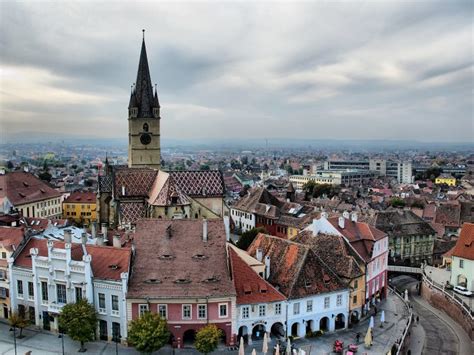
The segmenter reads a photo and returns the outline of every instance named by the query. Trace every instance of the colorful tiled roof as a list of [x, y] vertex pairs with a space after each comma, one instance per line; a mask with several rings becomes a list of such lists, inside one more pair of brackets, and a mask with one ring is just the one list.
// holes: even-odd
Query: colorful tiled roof
[[134, 201], [132, 202], [120, 202], [119, 207], [119, 212], [120, 218], [122, 223], [134, 223], [138, 220], [144, 218], [146, 214], [146, 210], [144, 202], [140, 201]]
[[169, 173], [175, 183], [180, 191], [190, 197], [206, 197], [223, 196], [225, 193], [225, 187], [223, 177], [221, 172], [217, 170], [211, 170], [209, 171], [174, 171]]
[[123, 198], [144, 197], [148, 197], [149, 192], [151, 189], [158, 172], [156, 170], [147, 168], [120, 168], [115, 170], [114, 189], [114, 193], [116, 197]]
[[24, 237], [24, 229], [20, 227], [16, 227], [0, 226], [0, 244], [6, 249], [10, 251], [14, 251], [18, 246]]
[[250, 304], [283, 301], [285, 300], [285, 296], [279, 292], [269, 283], [255, 272], [250, 266], [246, 264], [244, 260], [230, 247], [229, 252], [231, 263], [232, 274], [237, 295], [237, 304]]
[[46, 183], [30, 173], [22, 172], [10, 172], [0, 176], [0, 197], [7, 197], [10, 202], [15, 206], [53, 198], [59, 198], [62, 194], [55, 190]]
[[474, 223], [464, 223], [462, 227], [461, 232], [458, 239], [456, 244], [452, 252], [452, 256], [454, 256], [465, 259], [474, 260]]

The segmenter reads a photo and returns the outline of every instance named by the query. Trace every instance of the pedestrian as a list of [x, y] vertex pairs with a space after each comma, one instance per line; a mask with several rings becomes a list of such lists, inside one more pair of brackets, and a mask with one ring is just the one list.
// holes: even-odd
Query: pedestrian
[[375, 315], [377, 315], [377, 308], [375, 305], [374, 308]]
[[359, 343], [360, 339], [360, 335], [361, 335], [359, 331], [356, 335], [356, 342]]
[[419, 316], [416, 317], [416, 322], [419, 323]]

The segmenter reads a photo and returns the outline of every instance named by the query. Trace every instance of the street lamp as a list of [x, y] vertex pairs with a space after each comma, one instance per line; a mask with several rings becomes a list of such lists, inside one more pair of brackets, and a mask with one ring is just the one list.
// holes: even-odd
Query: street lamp
[[60, 335], [59, 333], [58, 338], [61, 338], [62, 348], [62, 355], [65, 355], [64, 344], [64, 332], [62, 331], [60, 331]]
[[13, 331], [14, 339], [14, 343], [15, 355], [17, 355], [17, 351], [16, 336], [16, 327], [14, 324], [10, 329], [10, 331]]

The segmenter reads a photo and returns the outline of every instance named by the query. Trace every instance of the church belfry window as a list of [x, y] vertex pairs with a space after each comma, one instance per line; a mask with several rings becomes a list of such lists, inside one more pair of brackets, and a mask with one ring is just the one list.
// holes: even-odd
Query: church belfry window
[[147, 123], [144, 123], [143, 127], [143, 131], [146, 132], [150, 131], [149, 130], [149, 127]]

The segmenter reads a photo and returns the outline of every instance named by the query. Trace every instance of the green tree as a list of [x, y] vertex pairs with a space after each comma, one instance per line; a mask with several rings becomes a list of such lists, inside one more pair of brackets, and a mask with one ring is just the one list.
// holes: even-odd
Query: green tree
[[391, 206], [396, 208], [401, 207], [405, 207], [406, 204], [405, 201], [399, 198], [393, 198], [392, 200], [391, 198], [390, 204]]
[[247, 250], [250, 245], [258, 234], [261, 233], [266, 233], [266, 232], [265, 228], [261, 227], [257, 227], [259, 228], [254, 228], [246, 232], [242, 233], [242, 234], [236, 244], [237, 247], [243, 250]]
[[140, 318], [131, 321], [128, 334], [128, 341], [141, 353], [149, 354], [160, 349], [162, 347], [167, 343], [170, 335], [167, 326], [167, 322], [156, 313], [146, 312]]
[[206, 354], [213, 352], [217, 347], [220, 338], [223, 334], [222, 330], [217, 327], [217, 326], [213, 324], [209, 324], [198, 331], [196, 335], [195, 348], [200, 352]]
[[9, 319], [9, 323], [11, 327], [14, 327], [20, 329], [20, 333], [18, 337], [19, 339], [23, 338], [22, 332], [24, 328], [25, 328], [30, 324], [29, 320], [24, 318], [24, 316], [16, 312], [13, 312]]
[[207, 171], [211, 170], [210, 169], [210, 166], [207, 164], [204, 164], [200, 165], [200, 170]]
[[52, 176], [49, 172], [45, 171], [44, 171], [40, 173], [39, 172], [38, 176], [41, 180], [45, 181], [50, 182], [52, 178]]
[[94, 340], [98, 321], [97, 314], [93, 305], [89, 303], [85, 298], [75, 303], [66, 304], [61, 311], [59, 318], [59, 327], [65, 330], [68, 335], [74, 340], [80, 342], [81, 346], [78, 352], [85, 352], [87, 349], [83, 346], [86, 342]]
[[14, 164], [10, 161], [8, 161], [7, 163], [7, 167], [10, 171], [11, 170], [14, 168]]

